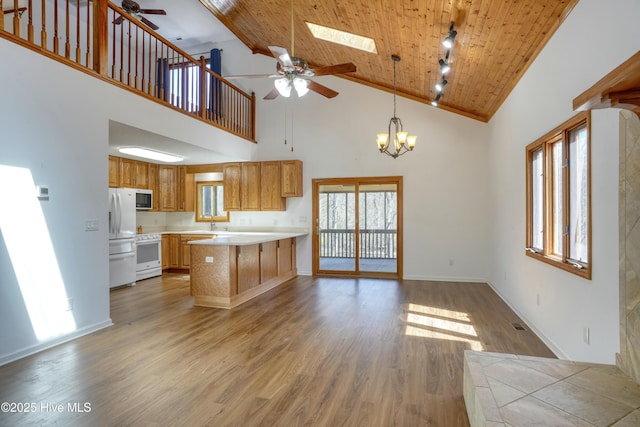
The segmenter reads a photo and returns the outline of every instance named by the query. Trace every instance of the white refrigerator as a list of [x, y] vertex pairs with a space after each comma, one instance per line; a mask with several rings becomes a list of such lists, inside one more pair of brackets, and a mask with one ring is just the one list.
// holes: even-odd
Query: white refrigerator
[[129, 188], [109, 188], [109, 284], [111, 288], [127, 285], [134, 285], [136, 280], [136, 244], [135, 240], [136, 228], [136, 190]]

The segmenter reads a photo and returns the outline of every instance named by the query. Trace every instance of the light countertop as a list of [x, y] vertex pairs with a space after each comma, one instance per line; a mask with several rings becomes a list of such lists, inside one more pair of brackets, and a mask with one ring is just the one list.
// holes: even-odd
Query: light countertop
[[297, 237], [307, 235], [307, 232], [232, 232], [223, 231], [219, 232], [203, 232], [181, 233], [182, 234], [210, 234], [214, 237], [210, 239], [195, 240], [187, 243], [197, 245], [216, 245], [239, 246], [251, 245], [269, 242], [271, 241]]

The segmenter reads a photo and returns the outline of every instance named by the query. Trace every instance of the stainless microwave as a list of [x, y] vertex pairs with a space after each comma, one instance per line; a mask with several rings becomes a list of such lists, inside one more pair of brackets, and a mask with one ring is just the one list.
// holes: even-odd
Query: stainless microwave
[[153, 194], [152, 190], [136, 189], [136, 210], [148, 210], [152, 209], [153, 203]]

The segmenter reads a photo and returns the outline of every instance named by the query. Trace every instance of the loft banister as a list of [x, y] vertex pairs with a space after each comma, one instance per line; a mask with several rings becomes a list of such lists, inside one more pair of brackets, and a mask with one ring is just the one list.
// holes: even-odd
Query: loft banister
[[[0, 0], [0, 8], [5, 12], [0, 20], [0, 37], [4, 38], [72, 67], [110, 82], [120, 87], [198, 119], [242, 138], [255, 142], [255, 95], [247, 93], [207, 67], [205, 58], [195, 59], [185, 52], [108, 0], [45, 0], [37, 1], [29, 0], [26, 8], [18, 8], [15, 0], [3, 4], [13, 4], [12, 10], [4, 9]], [[39, 38], [34, 35], [34, 27], [41, 28]]]

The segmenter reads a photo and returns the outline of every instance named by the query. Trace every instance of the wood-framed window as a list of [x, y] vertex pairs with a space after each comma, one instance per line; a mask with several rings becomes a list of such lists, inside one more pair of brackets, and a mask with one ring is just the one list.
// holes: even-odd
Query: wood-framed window
[[591, 280], [592, 269], [591, 248], [591, 222], [590, 131], [591, 127], [590, 112], [586, 111], [577, 115], [526, 147], [527, 228], [526, 233], [526, 255], [580, 276]]

